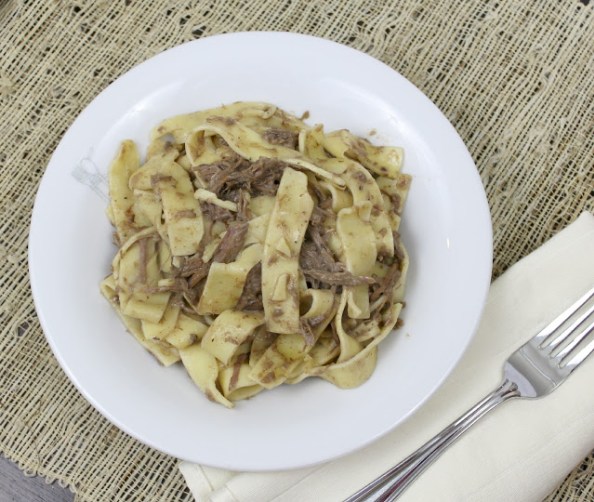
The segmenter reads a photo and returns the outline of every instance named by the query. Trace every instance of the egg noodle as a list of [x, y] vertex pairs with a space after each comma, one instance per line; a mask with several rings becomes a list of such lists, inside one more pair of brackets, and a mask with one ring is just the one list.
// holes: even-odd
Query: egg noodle
[[375, 145], [344, 130], [325, 133], [321, 124], [314, 127], [270, 104], [241, 102], [166, 119], [153, 130], [144, 164], [133, 141], [124, 140], [109, 170], [110, 203], [107, 213], [115, 229], [114, 238], [119, 248], [112, 262], [112, 272], [101, 284], [101, 289], [134, 337], [166, 367], [181, 361], [194, 382], [211, 400], [232, 408], [234, 402], [286, 383], [293, 384], [317, 375], [341, 388], [354, 388], [368, 379], [376, 366], [377, 346], [396, 327], [402, 306], [408, 258], [397, 231], [411, 179], [401, 172], [403, 149]]

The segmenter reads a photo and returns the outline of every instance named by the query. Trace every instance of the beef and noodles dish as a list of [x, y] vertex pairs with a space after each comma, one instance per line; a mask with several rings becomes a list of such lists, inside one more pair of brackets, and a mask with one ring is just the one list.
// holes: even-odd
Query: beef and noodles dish
[[314, 127], [270, 104], [239, 102], [227, 106], [168, 118], [154, 128], [144, 161], [133, 141], [123, 141], [109, 171], [110, 204], [107, 213], [115, 229], [114, 239], [118, 247], [110, 273], [100, 288], [136, 339], [165, 366], [181, 361], [193, 380], [209, 399], [231, 408], [236, 401], [283, 384], [295, 384], [308, 377], [320, 377], [343, 389], [358, 386], [370, 377], [376, 365], [377, 345], [398, 326], [409, 259], [397, 231], [411, 179], [401, 172], [403, 149], [376, 145], [345, 130], [326, 133], [320, 124]]

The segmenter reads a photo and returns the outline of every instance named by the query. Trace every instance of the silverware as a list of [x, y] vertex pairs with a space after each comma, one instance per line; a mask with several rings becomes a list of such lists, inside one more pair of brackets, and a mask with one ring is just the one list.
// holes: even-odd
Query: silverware
[[594, 337], [587, 338], [594, 329], [594, 287], [592, 289], [510, 356], [504, 365], [504, 377], [501, 385], [463, 415], [402, 461], [348, 498], [344, 502], [357, 502], [368, 501], [385, 502], [394, 500], [436, 459], [458, 438], [485, 414], [500, 404], [512, 398], [537, 398], [549, 394], [563, 382], [594, 350]]

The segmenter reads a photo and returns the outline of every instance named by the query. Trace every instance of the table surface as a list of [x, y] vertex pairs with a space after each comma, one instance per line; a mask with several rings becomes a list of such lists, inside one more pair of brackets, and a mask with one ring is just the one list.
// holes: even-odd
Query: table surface
[[[433, 100], [455, 126], [475, 160], [491, 204], [494, 236], [494, 268], [496, 276], [571, 222], [583, 209], [594, 211], [588, 175], [591, 171], [592, 55], [592, 9], [579, 8], [578, 2], [469, 2], [367, 1], [365, 9], [358, 9], [354, 2], [320, 2], [273, 0], [266, 2], [173, 2], [169, 0], [150, 2], [83, 2], [72, 0], [27, 2], [8, 0], [0, 2], [0, 114], [4, 118], [0, 166], [2, 238], [0, 244], [0, 275], [5, 285], [0, 288], [0, 361], [0, 393], [8, 388], [10, 399], [2, 403], [1, 451], [14, 453], [32, 468], [71, 480], [84, 495], [90, 493], [95, 500], [110, 501], [110, 493], [120, 493], [123, 499], [147, 499], [146, 493], [164, 494], [159, 500], [188, 499], [187, 491], [174, 459], [139, 444], [94, 412], [62, 372], [44, 340], [31, 298], [26, 263], [26, 248], [30, 209], [41, 174], [60, 137], [88, 102], [126, 70], [170, 47], [218, 33], [236, 31], [295, 31], [339, 41], [376, 57], [408, 78]], [[0, 453], [0, 501], [73, 501], [70, 491], [39, 477], [27, 477]], [[569, 488], [592, 494], [592, 470], [571, 478]], [[44, 457], [36, 458], [30, 444], [42, 440]], [[131, 455], [139, 461], [126, 468]], [[147, 476], [147, 469], [159, 475]]]
[[0, 455], [0, 502], [70, 502], [74, 500], [74, 496], [72, 492], [56, 483], [48, 484], [43, 478], [38, 476], [32, 477], [26, 477], [17, 465]]

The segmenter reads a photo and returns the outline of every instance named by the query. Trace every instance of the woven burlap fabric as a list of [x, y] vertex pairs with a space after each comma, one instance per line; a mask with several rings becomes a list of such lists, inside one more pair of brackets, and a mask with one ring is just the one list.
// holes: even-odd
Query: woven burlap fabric
[[[574, 1], [473, 1], [303, 0], [113, 1], [7, 0], [0, 2], [0, 252], [1, 287], [0, 296], [0, 451], [32, 474], [40, 474], [70, 486], [80, 500], [192, 500], [176, 467], [177, 460], [143, 446], [110, 424], [85, 401], [62, 372], [47, 345], [34, 310], [27, 274], [27, 236], [34, 196], [53, 149], [77, 115], [108, 84], [135, 65], [165, 49], [193, 39], [224, 32], [256, 30], [293, 31], [324, 37], [367, 52], [406, 76], [438, 105], [460, 133], [477, 164], [490, 204], [494, 233], [494, 277], [574, 220], [581, 211], [594, 209], [594, 8]], [[594, 456], [577, 467], [549, 500], [592, 500], [594, 496]]]

